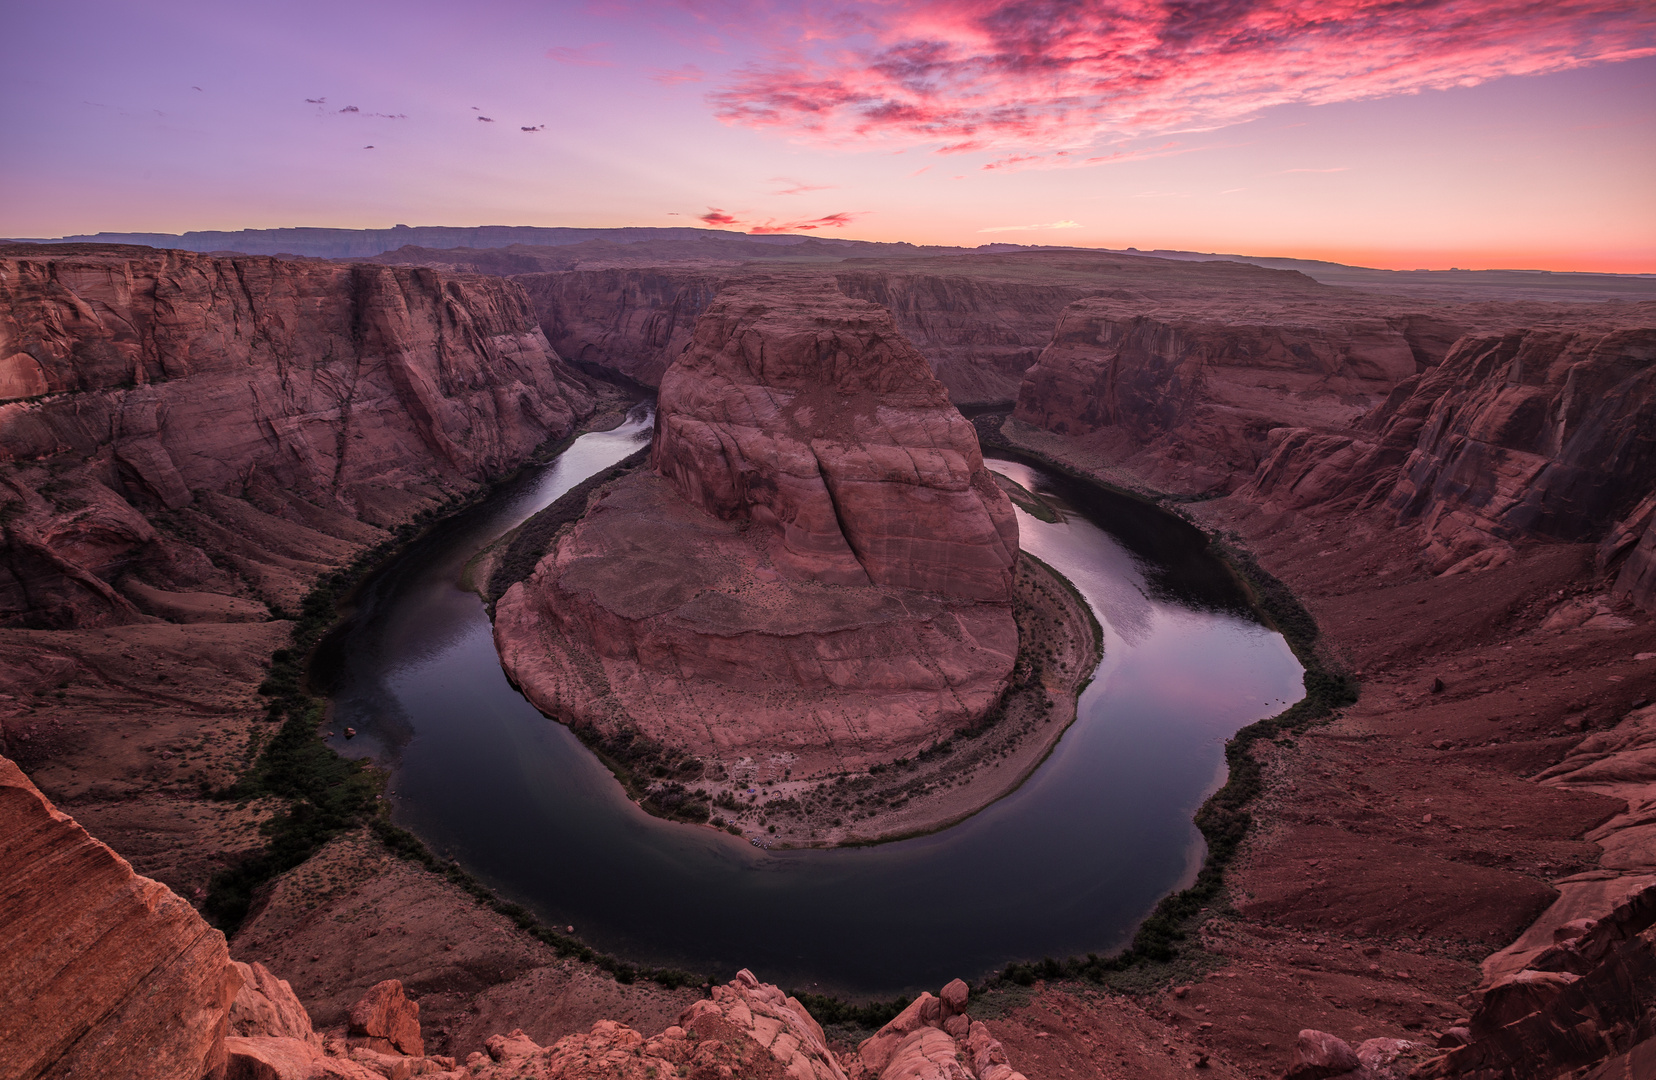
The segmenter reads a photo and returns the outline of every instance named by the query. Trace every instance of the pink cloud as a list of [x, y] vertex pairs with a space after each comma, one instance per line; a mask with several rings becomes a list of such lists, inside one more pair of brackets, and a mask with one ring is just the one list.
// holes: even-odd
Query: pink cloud
[[768, 54], [709, 96], [717, 115], [733, 124], [779, 130], [814, 142], [863, 147], [874, 141], [936, 146], [943, 152], [1080, 149], [1107, 137], [1240, 123], [1275, 105], [1331, 103], [1475, 84], [1503, 76], [1550, 73], [1595, 63], [1656, 55], [1656, 7], [1617, 0], [1558, 0], [1547, 4], [1504, 0], [1078, 0], [1062, 4], [1042, 0], [808, 0], [798, 3], [725, 5], [726, 26], [745, 20]]
[[741, 220], [737, 216], [716, 208], [710, 208], [707, 214], [699, 215], [699, 220], [711, 225], [742, 228], [755, 235], [812, 231], [825, 228], [842, 228], [862, 216], [867, 212], [838, 212], [815, 218], [791, 220], [778, 222], [774, 217], [763, 222]]
[[601, 57], [595, 54], [600, 50], [609, 48], [609, 43], [605, 42], [572, 47], [568, 46], [553, 47], [546, 50], [545, 57], [561, 63], [578, 66], [599, 67], [615, 66], [613, 61]]

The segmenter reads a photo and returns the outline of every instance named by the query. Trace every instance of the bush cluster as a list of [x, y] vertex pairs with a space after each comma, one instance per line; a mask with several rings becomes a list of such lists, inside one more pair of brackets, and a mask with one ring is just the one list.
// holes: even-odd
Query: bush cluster
[[338, 606], [372, 570], [437, 519], [466, 503], [459, 494], [403, 522], [387, 540], [358, 554], [348, 565], [321, 577], [304, 596], [296, 614], [271, 605], [273, 618], [293, 620], [287, 645], [272, 652], [267, 675], [257, 689], [268, 701], [264, 720], [276, 726], [248, 771], [226, 788], [212, 793], [214, 798], [240, 801], [270, 796], [282, 800], [283, 807], [260, 827], [265, 845], [214, 875], [202, 908], [212, 923], [231, 934], [249, 914], [259, 890], [283, 873], [302, 863], [329, 841], [377, 813], [385, 777], [362, 762], [343, 758], [318, 737], [325, 710], [324, 702], [309, 692], [305, 680], [308, 658], [338, 617]]

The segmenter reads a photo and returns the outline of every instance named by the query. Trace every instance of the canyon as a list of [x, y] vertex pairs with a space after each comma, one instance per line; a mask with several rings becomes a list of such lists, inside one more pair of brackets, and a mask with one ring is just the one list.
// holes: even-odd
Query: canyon
[[[1656, 305], [1374, 295], [1267, 268], [1094, 253], [1022, 252], [823, 266], [562, 270], [499, 278], [420, 268], [99, 248], [0, 250], [0, 478], [7, 485], [0, 749], [28, 775], [5, 774], [9, 842], [27, 836], [85, 869], [24, 877], [22, 847], [7, 847], [4, 935], [56, 918], [53, 886], [91, 903], [100, 888], [152, 912], [151, 946], [174, 949], [168, 993], [196, 1019], [176, 1030], [200, 1076], [227, 1065], [236, 1039], [295, 1039], [303, 1075], [350, 1075], [352, 1006], [386, 980], [403, 979], [433, 1054], [555, 1075], [616, 1075], [635, 1049], [677, 1069], [710, 1041], [751, 1059], [878, 1075], [1041, 1076], [1299, 1075], [1638, 1076], [1650, 1066], [1652, 698], [1656, 696], [1656, 537], [1651, 398]], [[890, 1030], [822, 1028], [756, 978], [702, 990], [623, 983], [557, 952], [448, 878], [397, 856], [369, 829], [344, 832], [272, 883], [227, 947], [189, 910], [225, 865], [259, 848], [283, 798], [208, 799], [249, 767], [265, 734], [260, 686], [309, 585], [608, 412], [619, 399], [589, 376], [612, 371], [682, 397], [684, 418], [759, 390], [737, 380], [703, 402], [694, 391], [722, 374], [713, 348], [697, 381], [673, 388], [673, 366], [721, 291], [734, 286], [882, 304], [957, 402], [1017, 406], [977, 419], [983, 438], [1161, 503], [1291, 590], [1315, 620], [1317, 653], [1361, 682], [1361, 695], [1320, 725], [1251, 744], [1261, 783], [1222, 906], [1192, 916], [1179, 959], [1134, 981], [1078, 979], [1060, 963], [978, 986], [966, 1025], [945, 993]], [[675, 479], [638, 472], [622, 479], [615, 514], [668, 513], [668, 494], [756, 521], [729, 546], [771, 529], [751, 494], [721, 496], [714, 461], [687, 439], [654, 460]], [[277, 981], [229, 958], [291, 979], [295, 1001], [262, 1009], [288, 1024], [233, 1032], [236, 972], [275, 1002]], [[819, 528], [793, 573], [852, 564], [818, 548]], [[140, 878], [48, 804], [55, 803], [156, 882]], [[157, 1030], [153, 1016], [120, 1012], [132, 1033]], [[29, 1060], [68, 1060], [56, 1042]]]

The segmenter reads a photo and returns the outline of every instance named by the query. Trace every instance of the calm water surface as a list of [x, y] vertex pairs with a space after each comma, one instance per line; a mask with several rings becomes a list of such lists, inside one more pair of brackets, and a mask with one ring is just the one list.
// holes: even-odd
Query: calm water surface
[[937, 986], [956, 976], [974, 978], [1010, 961], [1108, 950], [1122, 944], [1159, 897], [1191, 880], [1203, 848], [1191, 814], [1223, 779], [1222, 743], [1233, 731], [1302, 697], [1301, 670], [1281, 637], [1248, 619], [1227, 575], [1188, 526], [1158, 511], [1013, 461], [993, 460], [991, 467], [1060, 503], [1065, 520], [1049, 525], [1019, 512], [1022, 546], [1067, 575], [1089, 600], [1105, 630], [1105, 657], [1080, 703], [1079, 718], [1026, 785], [960, 825], [926, 838], [854, 850], [765, 852], [720, 831], [654, 820], [625, 799], [616, 781], [564, 727], [544, 717], [512, 689], [500, 669], [481, 600], [455, 583], [474, 552], [587, 477], [648, 442], [650, 407], [642, 404], [617, 431], [585, 435], [560, 457], [439, 528], [368, 582], [354, 617], [331, 636], [318, 657], [317, 675], [332, 689], [334, 729], [354, 725], [362, 734], [339, 749], [392, 764], [395, 819], [501, 892], [599, 948], [638, 962], [685, 967], [722, 977], [745, 965], [769, 982], [822, 991], [887, 994]]

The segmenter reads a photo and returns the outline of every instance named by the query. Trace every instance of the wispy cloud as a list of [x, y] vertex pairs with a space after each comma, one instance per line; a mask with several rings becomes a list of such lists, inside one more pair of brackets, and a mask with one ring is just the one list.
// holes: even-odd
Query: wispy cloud
[[827, 228], [842, 228], [863, 215], [867, 212], [838, 212], [814, 218], [780, 221], [770, 218], [762, 222], [754, 220], [743, 220], [744, 212], [733, 214], [717, 208], [709, 208], [708, 212], [699, 216], [699, 220], [711, 225], [741, 228], [752, 234], [772, 234], [811, 231]]
[[599, 67], [615, 66], [613, 61], [597, 55], [598, 51], [610, 48], [610, 43], [606, 42], [575, 46], [560, 46], [547, 49], [545, 53], [546, 58], [562, 63], [576, 66]]
[[837, 185], [815, 185], [785, 177], [773, 177], [767, 182], [781, 186], [771, 194], [780, 195], [799, 195], [817, 191], [837, 189]]
[[1079, 223], [1068, 219], [1048, 223], [1023, 225], [996, 226], [978, 229], [977, 233], [992, 233], [1049, 230], [1059, 230], [1079, 228], [1084, 227]]
[[1656, 6], [1613, 0], [1559, 0], [1549, 3], [1473, 0], [1067, 0], [757, 0], [719, 6], [727, 25], [747, 24], [758, 37], [767, 57], [740, 70], [709, 97], [717, 114], [728, 122], [834, 145], [866, 147], [873, 143], [928, 146], [945, 153], [1006, 151], [997, 168], [1037, 167], [1035, 151], [1066, 151], [1081, 164], [1102, 164], [1086, 149], [1103, 139], [1224, 126], [1281, 104], [1320, 104], [1471, 85], [1500, 77], [1561, 71], [1593, 63], [1656, 55]]
[[674, 85], [691, 82], [701, 82], [705, 77], [705, 73], [700, 67], [692, 63], [687, 63], [679, 67], [671, 69], [655, 68], [650, 69], [650, 78], [654, 81], [663, 85]]

